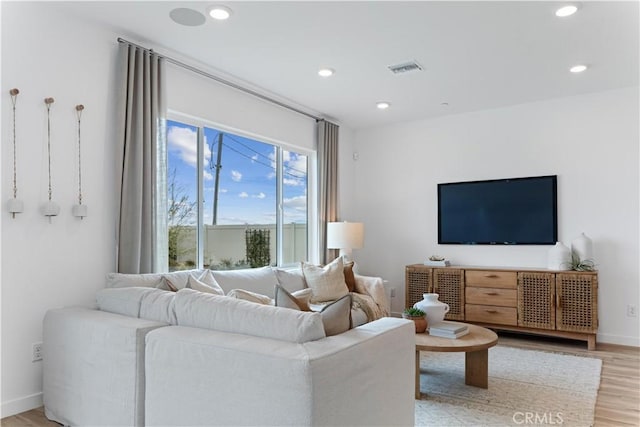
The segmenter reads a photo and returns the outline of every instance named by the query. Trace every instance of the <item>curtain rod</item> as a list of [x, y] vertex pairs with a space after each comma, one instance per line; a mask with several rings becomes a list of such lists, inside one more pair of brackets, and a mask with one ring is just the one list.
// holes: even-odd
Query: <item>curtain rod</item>
[[317, 121], [324, 121], [324, 119], [311, 114], [272, 98], [250, 89], [242, 86], [220, 77], [206, 72], [195, 67], [165, 55], [159, 54], [151, 49], [149, 49], [119, 37], [116, 39], [120, 43], [124, 43], [141, 49], [147, 52], [151, 52], [166, 60], [166, 61], [195, 73], [203, 76], [230, 87], [284, 108], [313, 119]]

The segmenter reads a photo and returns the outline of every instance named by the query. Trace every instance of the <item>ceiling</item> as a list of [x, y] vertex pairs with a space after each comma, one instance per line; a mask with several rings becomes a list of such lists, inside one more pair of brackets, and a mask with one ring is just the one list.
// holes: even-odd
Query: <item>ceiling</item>
[[[329, 118], [354, 129], [365, 128], [411, 120], [494, 108], [548, 99], [639, 85], [639, 2], [581, 2], [577, 13], [567, 18], [557, 18], [553, 12], [565, 3], [540, 1], [472, 2], [391, 1], [321, 2], [223, 2], [234, 12], [228, 21], [215, 21], [208, 17], [203, 25], [190, 27], [177, 24], [168, 15], [176, 7], [195, 9], [205, 15], [208, 6], [221, 2], [171, 2], [140, 1], [136, 2], [69, 2], [53, 4], [73, 16], [106, 24], [127, 39], [221, 74], [230, 76], [273, 94], [314, 114]], [[425, 70], [395, 75], [386, 67], [415, 59]], [[322, 78], [316, 73], [320, 67], [332, 67], [336, 72], [332, 77]], [[590, 67], [581, 74], [570, 73], [569, 68], [580, 62]], [[378, 110], [374, 104], [382, 100], [391, 102], [389, 110]]]

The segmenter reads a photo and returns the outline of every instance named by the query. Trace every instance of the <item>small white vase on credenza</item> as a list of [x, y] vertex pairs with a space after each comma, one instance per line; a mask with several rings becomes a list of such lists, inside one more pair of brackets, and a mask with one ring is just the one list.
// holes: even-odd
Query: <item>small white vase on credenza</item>
[[587, 236], [583, 232], [582, 234], [571, 242], [571, 250], [574, 256], [581, 262], [588, 260], [592, 260], [593, 256], [592, 249], [592, 240]]
[[426, 313], [428, 327], [435, 324], [443, 321], [445, 315], [449, 310], [450, 308], [448, 304], [438, 301], [439, 294], [434, 293], [426, 293], [422, 295], [424, 299], [414, 304], [414, 307], [419, 309]]
[[560, 242], [557, 242], [548, 252], [548, 263], [547, 268], [550, 270], [570, 270], [572, 265], [572, 259], [571, 250], [567, 246]]

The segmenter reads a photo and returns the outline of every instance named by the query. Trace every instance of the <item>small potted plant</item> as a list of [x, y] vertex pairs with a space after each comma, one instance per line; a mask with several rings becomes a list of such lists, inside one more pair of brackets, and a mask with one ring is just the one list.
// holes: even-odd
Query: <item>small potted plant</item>
[[417, 308], [412, 307], [406, 308], [403, 312], [403, 318], [414, 321], [416, 333], [424, 333], [427, 328], [427, 321], [425, 316], [425, 312]]

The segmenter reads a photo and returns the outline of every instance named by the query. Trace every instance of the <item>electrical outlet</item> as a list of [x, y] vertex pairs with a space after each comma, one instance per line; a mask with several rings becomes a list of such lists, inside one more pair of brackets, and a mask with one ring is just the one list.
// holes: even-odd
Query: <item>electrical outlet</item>
[[637, 307], [634, 305], [630, 305], [627, 305], [627, 316], [630, 317], [637, 317]]
[[43, 343], [42, 342], [32, 343], [32, 362], [41, 361], [43, 356], [42, 347], [43, 347]]

